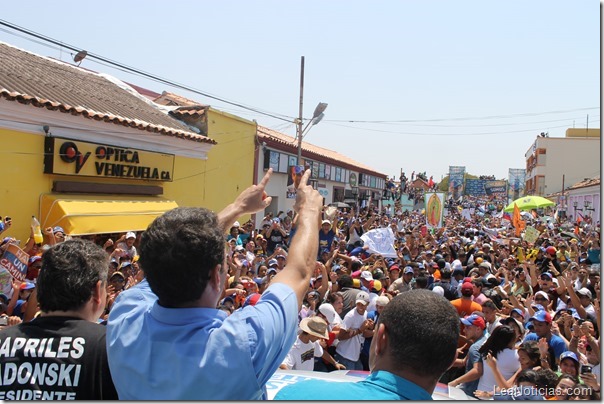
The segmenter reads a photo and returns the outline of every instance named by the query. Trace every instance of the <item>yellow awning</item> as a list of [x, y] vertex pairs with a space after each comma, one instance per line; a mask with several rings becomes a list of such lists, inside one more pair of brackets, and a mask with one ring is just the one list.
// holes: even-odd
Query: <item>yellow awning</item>
[[61, 226], [67, 235], [81, 235], [107, 233], [114, 233], [145, 230], [154, 219], [169, 210], [178, 207], [176, 202], [160, 198], [80, 195], [46, 194], [41, 196], [40, 207], [40, 220], [42, 228]]

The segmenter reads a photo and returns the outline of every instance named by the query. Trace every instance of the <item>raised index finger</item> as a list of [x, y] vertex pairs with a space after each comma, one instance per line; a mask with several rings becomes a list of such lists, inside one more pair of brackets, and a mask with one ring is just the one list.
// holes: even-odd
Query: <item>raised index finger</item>
[[310, 169], [306, 169], [300, 181], [298, 188], [303, 187], [301, 186], [306, 186], [311, 173]]
[[273, 171], [272, 168], [269, 168], [269, 169], [266, 173], [262, 179], [259, 183], [258, 186], [264, 189], [269, 181]]

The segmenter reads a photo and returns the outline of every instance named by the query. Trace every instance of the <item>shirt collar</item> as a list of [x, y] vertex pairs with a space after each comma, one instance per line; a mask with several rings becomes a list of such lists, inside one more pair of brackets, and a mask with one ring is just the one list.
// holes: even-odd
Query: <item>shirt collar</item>
[[178, 325], [197, 324], [200, 328], [204, 328], [214, 323], [218, 325], [222, 323], [226, 319], [227, 315], [224, 311], [212, 308], [168, 308], [161, 306], [156, 300], [150, 311], [151, 316], [156, 320], [163, 323], [173, 325]]
[[387, 371], [380, 371], [382, 370], [371, 373], [365, 380], [366, 382], [375, 384], [402, 397], [420, 401], [427, 400], [432, 400], [431, 395], [424, 389], [412, 382], [408, 380]]

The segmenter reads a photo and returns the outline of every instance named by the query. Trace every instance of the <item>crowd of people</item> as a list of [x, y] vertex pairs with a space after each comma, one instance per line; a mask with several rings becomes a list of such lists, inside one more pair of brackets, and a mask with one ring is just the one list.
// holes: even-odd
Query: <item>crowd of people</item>
[[[537, 211], [523, 219], [538, 232], [538, 239], [529, 242], [501, 212], [503, 201], [486, 197], [452, 202], [440, 228], [429, 228], [422, 210], [404, 210], [398, 202], [391, 208], [336, 209], [322, 205], [322, 197], [307, 184], [309, 172], [302, 178], [293, 210], [266, 215], [256, 229], [252, 220], [239, 224], [238, 218], [266, 210], [271, 200], [263, 190], [270, 178], [270, 170], [260, 183], [247, 189], [218, 215], [203, 208], [177, 208], [157, 218], [145, 231], [89, 240], [67, 236], [61, 227], [44, 229], [45, 245], [34, 244], [33, 233], [22, 249], [31, 256], [25, 282], [14, 282], [10, 293], [0, 295], [0, 310], [6, 320], [0, 335], [0, 399], [108, 399], [266, 399], [265, 384], [278, 369], [330, 372], [336, 370], [369, 371], [367, 379], [358, 383], [303, 382], [280, 389], [275, 399], [429, 399], [438, 382], [461, 388], [470, 397], [485, 399], [535, 398], [556, 399], [600, 399], [600, 223], [556, 221]], [[371, 250], [367, 237], [381, 228], [392, 234], [393, 252]], [[60, 370], [66, 374], [60, 383], [51, 379]], [[17, 240], [5, 237], [1, 249]], [[4, 220], [4, 232], [10, 232], [11, 223]]]

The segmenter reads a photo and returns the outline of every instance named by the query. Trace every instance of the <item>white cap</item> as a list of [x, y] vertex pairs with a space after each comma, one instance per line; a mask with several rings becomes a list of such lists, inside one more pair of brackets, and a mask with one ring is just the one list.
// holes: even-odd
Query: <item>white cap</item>
[[136, 233], [135, 233], [131, 231], [126, 233], [126, 239], [132, 238], [136, 238]]
[[376, 305], [379, 306], [383, 307], [389, 303], [390, 301], [387, 296], [379, 296], [376, 300]]
[[333, 306], [329, 303], [324, 303], [319, 306], [319, 312], [324, 315], [329, 323], [329, 324], [333, 324], [334, 321], [337, 313], [336, 312]]
[[240, 224], [237, 220], [233, 225], [232, 227], [236, 227], [239, 228], [240, 226]]
[[435, 286], [432, 291], [437, 294], [441, 296], [444, 296], [444, 289], [440, 286]]
[[362, 271], [360, 277], [367, 281], [372, 281], [373, 279], [373, 278], [372, 274], [368, 271]]
[[370, 301], [369, 296], [366, 292], [361, 291], [357, 293], [355, 304], [360, 303], [365, 304], [363, 305], [368, 305]]

